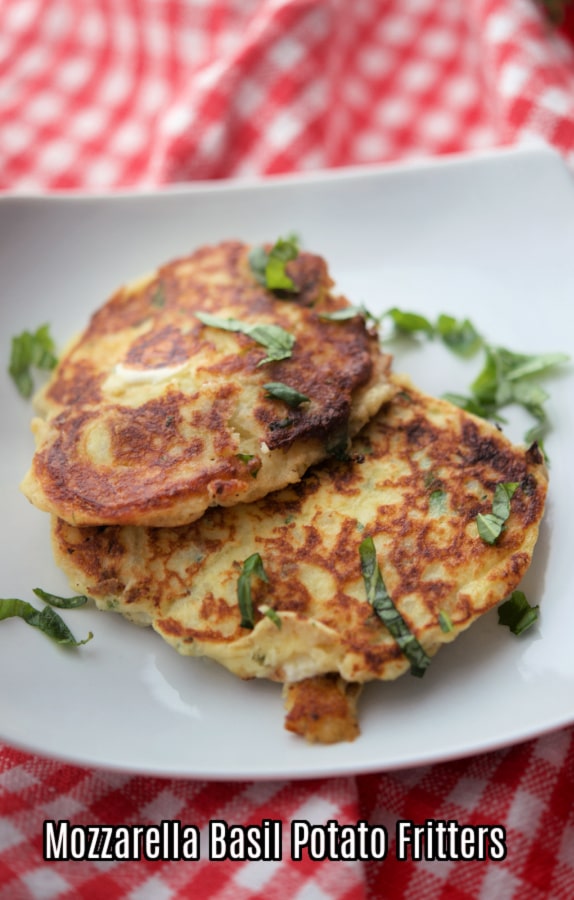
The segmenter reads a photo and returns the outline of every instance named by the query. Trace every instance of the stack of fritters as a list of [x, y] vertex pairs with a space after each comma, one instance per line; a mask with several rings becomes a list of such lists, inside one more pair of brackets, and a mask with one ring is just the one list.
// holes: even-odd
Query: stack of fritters
[[[119, 291], [93, 318], [85, 333], [70, 347], [38, 402], [43, 418], [33, 422], [38, 448], [23, 488], [34, 504], [52, 513], [55, 557], [76, 590], [141, 625], [150, 625], [182, 654], [210, 656], [243, 678], [265, 677], [285, 684], [288, 728], [320, 742], [354, 738], [358, 731], [354, 706], [362, 683], [374, 679], [393, 679], [410, 668], [409, 658], [372, 606], [361, 553], [371, 537], [383, 584], [407, 631], [427, 657], [515, 589], [529, 566], [544, 507], [547, 479], [540, 451], [515, 447], [494, 427], [441, 400], [425, 396], [406, 380], [389, 375], [389, 361], [362, 315], [342, 315], [349, 302], [334, 295], [324, 261], [304, 252], [286, 265], [295, 291], [271, 291], [254, 278], [246, 245], [228, 242], [166, 265], [143, 282]], [[291, 354], [282, 360], [263, 362], [267, 351], [248, 334], [205, 324], [205, 314], [250, 325], [278, 325], [295, 338]], [[516, 484], [510, 515], [499, 539], [491, 546], [478, 535], [476, 516], [490, 513], [495, 490], [498, 483]], [[309, 399], [287, 402], [265, 388], [268, 383], [284, 385]], [[245, 561], [259, 562], [247, 571]]]

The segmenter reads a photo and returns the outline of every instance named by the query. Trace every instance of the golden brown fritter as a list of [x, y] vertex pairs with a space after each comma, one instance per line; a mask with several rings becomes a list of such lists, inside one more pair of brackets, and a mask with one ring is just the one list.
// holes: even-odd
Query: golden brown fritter
[[[354, 440], [352, 459], [329, 462], [310, 470], [301, 482], [252, 503], [208, 511], [201, 520], [185, 527], [156, 529], [128, 527], [76, 528], [54, 518], [54, 553], [76, 591], [90, 595], [101, 609], [113, 609], [141, 624], [149, 624], [182, 654], [210, 656], [241, 677], [264, 677], [289, 684], [332, 673], [355, 685], [374, 679], [393, 679], [410, 669], [407, 657], [368, 601], [359, 549], [364, 538], [373, 538], [379, 567], [392, 601], [429, 657], [516, 588], [530, 564], [545, 504], [548, 475], [536, 444], [529, 449], [514, 446], [493, 426], [441, 400], [425, 396], [405, 380], [395, 379], [397, 395]], [[478, 535], [476, 516], [490, 513], [497, 484], [518, 483], [502, 534], [492, 546]], [[249, 580], [253, 609], [253, 627], [244, 626], [238, 602], [238, 588], [244, 561], [259, 553], [265, 579], [257, 569]], [[303, 691], [294, 701], [300, 712], [290, 714], [292, 723], [309, 721], [310, 694]]]
[[285, 729], [301, 736], [311, 743], [329, 744], [355, 740], [360, 732], [357, 715], [357, 701], [363, 686], [356, 683], [351, 684], [335, 674], [317, 676], [286, 684], [283, 693], [286, 712]]
[[[85, 332], [68, 349], [38, 400], [39, 417], [33, 423], [37, 452], [21, 487], [35, 505], [77, 525], [120, 524], [175, 526], [194, 521], [210, 506], [228, 506], [253, 500], [299, 479], [308, 467], [342, 445], [365, 424], [391, 394], [387, 378], [389, 359], [381, 354], [377, 340], [360, 314], [342, 322], [322, 317], [350, 304], [335, 294], [324, 260], [304, 252], [286, 265], [297, 291], [289, 294], [272, 292], [258, 282], [248, 262], [249, 246], [229, 241], [166, 264], [149, 278], [119, 290], [92, 318]], [[201, 322], [196, 313], [234, 320], [246, 326], [279, 327], [295, 340], [288, 358], [263, 363], [269, 351], [250, 334], [226, 330]], [[264, 386], [271, 382], [284, 383], [309, 399], [295, 406], [269, 395]]]

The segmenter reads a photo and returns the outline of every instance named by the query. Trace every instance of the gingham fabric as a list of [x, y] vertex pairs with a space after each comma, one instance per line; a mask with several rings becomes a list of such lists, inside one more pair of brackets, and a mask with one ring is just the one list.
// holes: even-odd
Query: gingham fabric
[[[574, 731], [566, 730], [505, 750], [459, 761], [398, 772], [341, 779], [260, 783], [211, 783], [125, 776], [60, 765], [7, 748], [0, 756], [0, 900], [35, 898], [161, 900], [192, 897], [222, 900], [382, 900], [475, 900], [573, 900], [574, 884]], [[270, 818], [283, 820], [283, 860], [263, 862], [209, 861], [205, 852], [199, 860], [168, 862], [45, 862], [42, 857], [42, 824], [45, 819], [67, 819], [76, 824], [146, 824], [174, 818], [197, 826], [202, 832], [202, 849], [209, 820], [224, 819], [229, 823], [256, 824]], [[398, 861], [394, 838], [396, 821], [424, 822], [428, 819], [505, 827], [508, 854], [503, 861]], [[386, 828], [389, 836], [388, 856], [382, 861], [311, 860], [306, 853], [299, 862], [291, 860], [290, 821], [297, 820], [320, 826], [331, 819], [355, 825], [360, 820]]]
[[338, 166], [479, 148], [532, 135], [548, 140], [574, 160], [574, 52], [572, 46], [550, 28], [533, 0], [253, 0], [1, 0], [0, 5], [0, 188], [18, 190], [68, 188], [96, 189]]
[[[550, 143], [574, 164], [574, 50], [567, 37], [551, 29], [533, 0], [120, 0], [0, 0], [0, 189], [20, 191], [66, 189], [97, 190], [209, 178], [236, 177], [375, 162], [482, 148], [535, 138]], [[574, 894], [574, 729], [566, 729], [521, 745], [470, 759], [388, 774], [286, 783], [209, 783], [113, 774], [66, 765], [0, 746], [0, 900], [93, 898], [151, 900], [194, 897], [320, 900], [366, 898], [571, 900]], [[73, 824], [156, 824], [167, 819], [193, 823], [204, 833], [214, 819], [246, 825], [279, 818], [284, 824], [283, 860], [265, 862], [213, 861], [145, 862], [48, 862], [42, 859], [42, 822], [67, 819]], [[393, 837], [397, 820], [427, 820], [501, 826], [506, 830], [506, 859], [478, 861], [398, 861]], [[288, 823], [301, 819], [320, 826], [331, 819], [355, 825], [359, 820], [386, 827], [391, 842], [384, 861], [291, 860]]]

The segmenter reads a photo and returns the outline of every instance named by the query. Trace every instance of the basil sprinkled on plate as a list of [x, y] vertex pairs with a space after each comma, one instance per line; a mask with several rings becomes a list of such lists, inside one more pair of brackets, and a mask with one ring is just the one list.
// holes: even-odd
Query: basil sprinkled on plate
[[535, 423], [525, 434], [526, 443], [541, 442], [548, 427], [547, 415], [543, 405], [549, 396], [534, 379], [547, 373], [570, 360], [568, 355], [563, 353], [519, 354], [502, 347], [497, 347], [487, 343], [468, 318], [459, 320], [447, 314], [440, 314], [435, 325], [428, 318], [417, 313], [392, 308], [381, 316], [391, 319], [398, 334], [421, 334], [431, 339], [438, 337], [452, 351], [463, 357], [473, 356], [480, 348], [484, 353], [484, 366], [470, 386], [470, 396], [453, 393], [444, 393], [444, 399], [477, 416], [499, 422], [506, 421], [499, 415], [502, 409], [511, 404], [520, 405], [535, 419]]
[[34, 332], [24, 331], [19, 335], [12, 338], [10, 362], [8, 371], [22, 397], [28, 398], [32, 395], [34, 388], [34, 381], [30, 370], [34, 367], [41, 370], [51, 371], [57, 364], [54, 340], [50, 337], [49, 324], [44, 324]]
[[247, 628], [253, 629], [254, 625], [254, 617], [253, 604], [251, 592], [251, 580], [253, 576], [257, 577], [266, 582], [269, 582], [267, 576], [264, 570], [262, 559], [259, 553], [254, 553], [244, 561], [241, 573], [238, 580], [237, 591], [239, 609], [241, 614], [241, 618], [240, 627]]
[[458, 320], [449, 315], [441, 314], [438, 318], [436, 326], [436, 332], [448, 348], [457, 354], [463, 357], [468, 357], [473, 355], [480, 347], [484, 342], [469, 319]]
[[0, 620], [15, 617], [20, 618], [29, 625], [38, 629], [56, 643], [76, 647], [86, 643], [94, 637], [91, 631], [86, 639], [77, 641], [66, 624], [57, 612], [50, 606], [46, 606], [41, 610], [36, 609], [33, 605], [23, 600], [10, 598], [11, 599], [0, 599]]
[[392, 321], [397, 331], [403, 333], [408, 334], [425, 333], [432, 337], [435, 333], [435, 329], [429, 319], [422, 315], [414, 312], [400, 310], [399, 308], [393, 307], [386, 312], [383, 317], [389, 317]]
[[309, 402], [310, 398], [291, 387], [281, 382], [270, 382], [263, 385], [269, 397], [283, 401], [291, 407], [297, 407], [303, 403]]
[[84, 605], [88, 599], [85, 595], [79, 595], [69, 598], [64, 598], [45, 591], [40, 588], [34, 588], [33, 593], [41, 599], [52, 606], [59, 608], [68, 609], [77, 608]]
[[195, 312], [196, 317], [205, 325], [223, 330], [245, 334], [267, 349], [268, 355], [258, 363], [259, 366], [268, 362], [279, 361], [290, 357], [295, 343], [295, 337], [279, 326], [272, 324], [248, 324], [234, 318], [222, 318], [203, 312]]
[[446, 314], [440, 314], [435, 324], [427, 317], [415, 312], [401, 310], [395, 307], [385, 312], [381, 318], [389, 317], [395, 328], [396, 332], [404, 334], [422, 334], [432, 338], [439, 337], [450, 350], [461, 356], [467, 357], [473, 355], [483, 344], [483, 339], [468, 318], [461, 320]]
[[329, 321], [338, 322], [347, 321], [360, 315], [367, 320], [371, 320], [378, 323], [379, 319], [374, 315], [363, 305], [356, 306], [350, 305], [331, 312], [318, 312], [319, 318]]
[[519, 635], [533, 624], [538, 618], [538, 606], [531, 607], [528, 602], [525, 595], [522, 591], [515, 590], [506, 601], [499, 606], [498, 611], [498, 624], [507, 626], [515, 635]]
[[482, 370], [471, 385], [472, 398], [478, 404], [481, 414], [485, 417], [491, 417], [504, 407], [513, 403], [521, 405], [538, 423], [528, 431], [525, 437], [529, 443], [542, 439], [547, 426], [547, 417], [543, 405], [548, 396], [540, 386], [531, 380], [534, 376], [541, 375], [568, 361], [569, 357], [561, 353], [551, 353], [528, 355], [515, 353], [504, 348], [486, 346], [485, 362]]
[[391, 634], [411, 664], [411, 674], [422, 677], [431, 660], [395, 606], [385, 586], [377, 561], [375, 546], [372, 537], [367, 537], [361, 542], [359, 549], [362, 573], [365, 585], [368, 600]]
[[299, 245], [297, 236], [292, 234], [285, 239], [279, 238], [268, 252], [261, 246], [254, 247], [249, 255], [249, 264], [256, 279], [270, 290], [277, 291], [298, 292], [298, 288], [286, 272], [286, 263], [297, 258], [299, 251]]

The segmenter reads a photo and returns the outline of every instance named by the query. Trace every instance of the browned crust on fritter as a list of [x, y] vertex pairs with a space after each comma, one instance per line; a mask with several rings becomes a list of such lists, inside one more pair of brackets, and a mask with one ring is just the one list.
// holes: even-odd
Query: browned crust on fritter
[[[299, 478], [304, 470], [361, 427], [391, 393], [385, 389], [389, 360], [381, 355], [377, 339], [359, 315], [346, 322], [330, 322], [320, 315], [348, 306], [348, 301], [331, 293], [332, 282], [322, 258], [303, 252], [287, 268], [299, 291], [288, 297], [277, 296], [258, 283], [249, 268], [247, 245], [229, 241], [216, 247], [206, 247], [160, 268], [149, 281], [119, 290], [93, 317], [85, 332], [64, 357], [38, 403], [48, 421], [34, 420], [37, 450], [22, 489], [34, 504], [75, 524], [179, 525], [195, 520], [211, 505], [233, 505], [241, 500], [250, 501]], [[199, 311], [252, 323], [273, 323], [295, 335], [296, 342], [290, 359], [259, 366], [267, 351], [248, 336], [204, 326], [194, 314]], [[145, 398], [132, 387], [119, 400], [108, 385], [117, 364], [135, 370], [176, 366], [199, 360], [193, 379], [183, 374]], [[262, 386], [269, 381], [283, 382], [311, 398], [296, 409], [267, 395]]]
[[286, 715], [284, 723], [286, 730], [303, 737], [311, 743], [331, 744], [346, 741], [354, 741], [360, 732], [357, 714], [357, 701], [363, 686], [356, 684], [349, 684], [337, 675], [330, 674], [305, 679], [301, 681], [284, 685], [283, 693]]
[[[365, 536], [373, 536], [384, 581], [395, 604], [430, 656], [517, 587], [530, 563], [546, 498], [547, 476], [542, 456], [535, 446], [528, 450], [515, 447], [496, 428], [441, 400], [426, 397], [405, 382], [396, 397], [353, 442], [354, 459], [315, 468], [300, 483], [247, 506], [209, 511], [201, 521], [179, 529], [73, 529], [61, 522], [54, 523], [55, 554], [76, 588], [91, 594], [100, 606], [119, 602], [119, 609], [134, 620], [150, 624], [182, 653], [213, 656], [242, 677], [262, 676], [286, 682], [334, 671], [350, 682], [395, 678], [410, 668], [405, 656], [368, 603], [360, 569], [359, 545]], [[500, 482], [518, 482], [509, 520], [495, 546], [488, 545], [478, 536], [476, 514], [490, 512], [495, 488]], [[237, 602], [237, 583], [243, 560], [256, 551], [261, 554], [269, 582], [253, 579], [254, 630], [243, 628]], [[438, 622], [441, 611], [449, 616], [454, 629], [445, 635]], [[267, 607], [274, 609], [282, 622], [280, 629], [264, 614]], [[444, 493], [445, 508], [437, 515], [432, 497]]]

